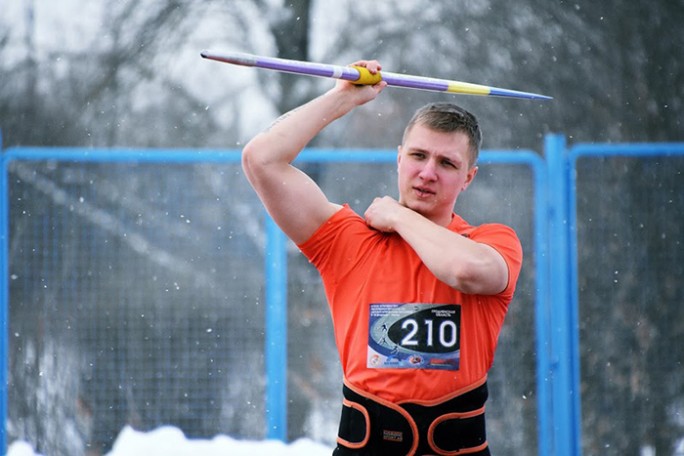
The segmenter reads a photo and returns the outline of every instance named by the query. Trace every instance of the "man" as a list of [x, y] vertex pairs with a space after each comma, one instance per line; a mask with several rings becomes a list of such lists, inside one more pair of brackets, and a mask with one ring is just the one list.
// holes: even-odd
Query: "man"
[[[471, 184], [477, 173], [476, 161], [482, 137], [475, 116], [450, 103], [433, 104], [419, 110], [406, 128], [397, 156], [399, 200], [388, 197], [376, 198], [361, 218], [347, 206], [330, 202], [312, 179], [291, 164], [303, 148], [329, 123], [377, 97], [387, 83], [359, 86], [339, 80], [333, 89], [278, 119], [269, 129], [253, 138], [243, 150], [243, 169], [272, 218], [320, 271], [330, 307], [344, 376], [344, 399], [337, 446], [333, 455], [374, 455], [490, 454], [485, 436], [484, 405], [487, 397], [486, 378], [494, 356], [497, 340], [521, 268], [522, 249], [514, 231], [498, 223], [474, 227], [452, 212], [459, 194]], [[355, 62], [375, 75], [381, 68], [377, 61]]]

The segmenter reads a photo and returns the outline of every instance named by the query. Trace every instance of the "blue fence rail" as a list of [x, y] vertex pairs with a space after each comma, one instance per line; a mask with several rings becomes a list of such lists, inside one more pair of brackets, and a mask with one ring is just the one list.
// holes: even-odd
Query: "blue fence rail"
[[[538, 442], [539, 454], [565, 456], [581, 455], [580, 368], [578, 318], [576, 219], [576, 190], [574, 178], [575, 162], [579, 156], [597, 154], [636, 155], [684, 155], [684, 144], [604, 145], [577, 145], [569, 149], [563, 135], [549, 135], [544, 139], [545, 159], [531, 151], [483, 151], [480, 160], [482, 164], [492, 163], [519, 164], [530, 167], [534, 181], [534, 238], [536, 287], [535, 294], [535, 315], [537, 374]], [[107, 162], [174, 163], [238, 163], [241, 155], [237, 150], [177, 150], [44, 148], [22, 147], [6, 149], [0, 153], [0, 366], [0, 420], [6, 424], [7, 402], [9, 276], [8, 254], [9, 240], [8, 164], [14, 160], [42, 160]], [[281, 342], [287, 339], [287, 266], [286, 241], [282, 232], [267, 218], [265, 263], [266, 297], [266, 328], [265, 345], [267, 437], [285, 440], [287, 435], [287, 344]], [[299, 162], [354, 162], [389, 163], [395, 161], [395, 154], [387, 151], [327, 150], [306, 150], [299, 158]], [[5, 425], [0, 428], [0, 448], [7, 448]]]

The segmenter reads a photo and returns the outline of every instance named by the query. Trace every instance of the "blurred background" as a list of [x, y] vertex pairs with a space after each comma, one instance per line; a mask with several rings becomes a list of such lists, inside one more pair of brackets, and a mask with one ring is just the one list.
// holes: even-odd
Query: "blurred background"
[[[409, 1], [360, 3], [343, 0], [306, 0], [158, 1], [154, 0], [100, 1], [64, 0], [57, 3], [38, 0], [3, 0], [0, 27], [0, 111], [5, 146], [21, 144], [42, 145], [178, 147], [237, 147], [277, 116], [331, 86], [331, 81], [230, 66], [202, 60], [198, 53], [205, 49], [230, 50], [343, 65], [360, 58], [378, 58], [388, 71], [460, 80], [551, 95], [556, 99], [551, 103], [450, 96], [478, 114], [485, 126], [486, 148], [528, 147], [538, 149], [544, 132], [565, 131], [573, 141], [672, 141], [682, 138], [683, 81], [682, 60], [684, 5], [681, 0], [635, 1], [542, 1], [466, 0], [457, 2]], [[416, 106], [445, 95], [390, 89], [368, 109], [367, 116], [389, 115], [389, 119], [369, 123], [360, 115], [320, 138], [328, 146], [394, 147], [405, 120]]]
[[[378, 100], [330, 126], [311, 147], [396, 149], [406, 122], [416, 108], [429, 101], [452, 99], [475, 113], [483, 124], [485, 149], [534, 150], [543, 155], [543, 135], [562, 131], [571, 143], [682, 142], [684, 1], [581, 1], [501, 0], [358, 2], [343, 0], [123, 1], [0, 0], [0, 128], [3, 148], [18, 146], [236, 150], [280, 114], [331, 88], [332, 81], [239, 67], [200, 59], [202, 49], [235, 51], [344, 65], [360, 58], [378, 58], [387, 71], [458, 80], [551, 95], [552, 102], [447, 95], [388, 88]], [[44, 160], [9, 163], [10, 282], [8, 438], [28, 440], [45, 454], [105, 454], [126, 424], [145, 430], [172, 423], [194, 438], [225, 434], [246, 438], [265, 438], [264, 359], [263, 211], [236, 164], [79, 163]], [[583, 450], [585, 454], [673, 455], [684, 433], [684, 370], [683, 251], [679, 239], [684, 211], [683, 159], [660, 160], [582, 160], [578, 165], [582, 190], [578, 195]], [[488, 425], [495, 455], [534, 454], [537, 446], [535, 380], [532, 178], [528, 169], [510, 164], [483, 167], [476, 184], [460, 199], [456, 210], [473, 224], [499, 220], [517, 229], [526, 253], [520, 284], [503, 332], [492, 373]], [[289, 244], [288, 439], [304, 436], [333, 445], [340, 408], [340, 374], [327, 310], [316, 270]], [[305, 164], [308, 171], [335, 201], [347, 201], [362, 212], [375, 195], [395, 193], [393, 165]]]

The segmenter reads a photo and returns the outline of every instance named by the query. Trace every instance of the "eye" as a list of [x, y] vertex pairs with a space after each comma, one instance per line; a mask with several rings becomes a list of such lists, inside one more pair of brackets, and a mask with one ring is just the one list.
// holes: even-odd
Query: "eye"
[[442, 160], [442, 164], [443, 166], [455, 169], [458, 169], [458, 166], [454, 163], [449, 160]]

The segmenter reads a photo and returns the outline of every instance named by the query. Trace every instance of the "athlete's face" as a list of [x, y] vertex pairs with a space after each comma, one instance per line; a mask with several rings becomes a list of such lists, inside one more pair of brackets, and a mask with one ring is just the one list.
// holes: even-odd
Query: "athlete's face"
[[399, 149], [398, 158], [398, 170], [399, 202], [405, 206], [414, 210], [436, 223], [446, 226], [450, 221], [455, 203], [461, 191], [465, 190], [477, 174], [477, 167], [469, 165], [469, 141], [467, 135], [461, 132], [448, 133], [436, 131], [417, 123], [411, 128]]

